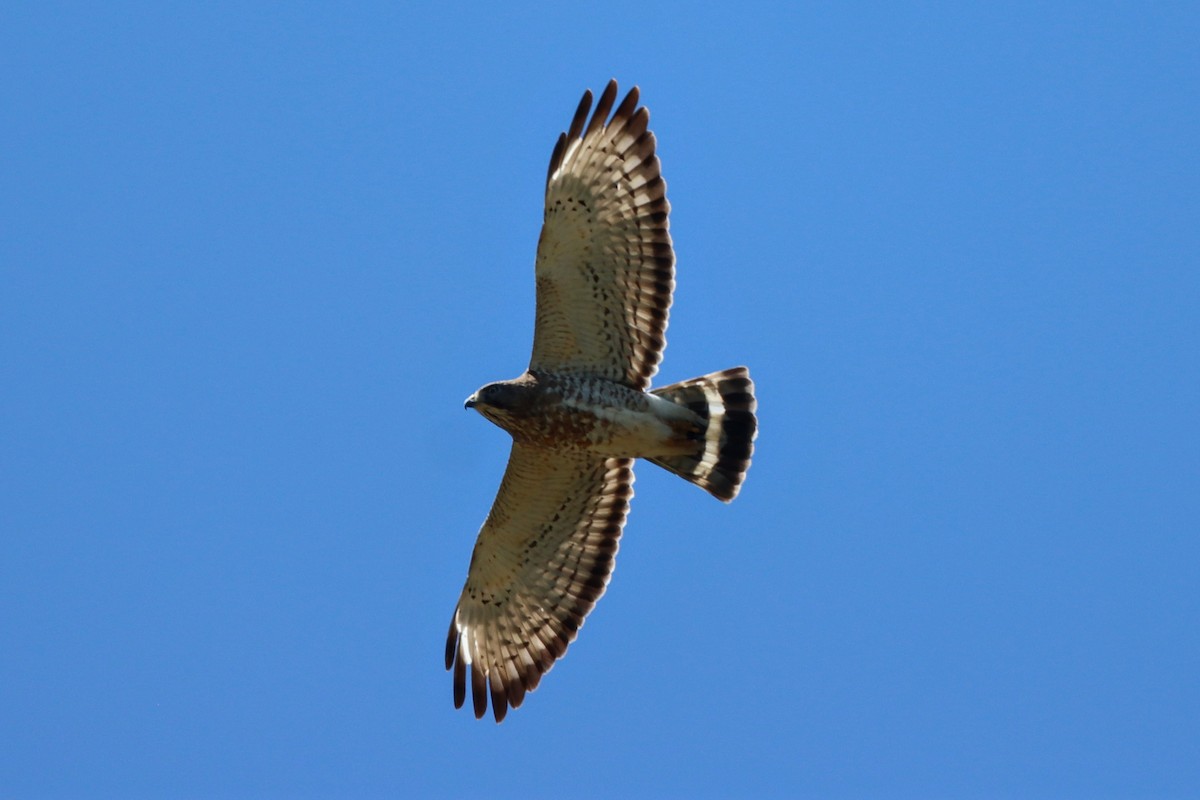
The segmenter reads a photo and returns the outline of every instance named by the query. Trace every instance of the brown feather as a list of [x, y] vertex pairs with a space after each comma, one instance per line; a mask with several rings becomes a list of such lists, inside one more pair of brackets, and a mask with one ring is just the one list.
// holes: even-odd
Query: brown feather
[[582, 97], [568, 130], [566, 137], [569, 143], [579, 138], [584, 127], [593, 98], [592, 92], [587, 89]]
[[607, 85], [601, 96], [585, 133], [585, 137], [590, 137], [603, 126], [616, 98], [618, 89], [616, 80], [612, 78]]
[[465, 659], [460, 658], [454, 662], [453, 683], [453, 696], [455, 708], [462, 708], [465, 701], [466, 690]]
[[487, 683], [485, 674], [478, 663], [473, 662], [470, 666], [471, 670], [471, 682], [474, 716], [478, 719], [482, 718], [486, 712], [487, 706]]

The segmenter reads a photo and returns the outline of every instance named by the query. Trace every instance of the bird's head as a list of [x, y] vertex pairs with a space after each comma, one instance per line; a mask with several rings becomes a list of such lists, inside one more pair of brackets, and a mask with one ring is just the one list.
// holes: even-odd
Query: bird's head
[[518, 382], [505, 381], [487, 384], [468, 397], [463, 406], [468, 409], [474, 409], [483, 416], [503, 428], [508, 428], [507, 422], [515, 417], [528, 404], [529, 388]]

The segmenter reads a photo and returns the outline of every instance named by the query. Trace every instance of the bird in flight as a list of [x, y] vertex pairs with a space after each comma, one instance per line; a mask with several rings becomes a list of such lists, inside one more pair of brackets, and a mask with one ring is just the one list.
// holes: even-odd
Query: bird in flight
[[608, 583], [632, 494], [634, 458], [647, 459], [727, 502], [736, 497], [751, 461], [757, 430], [755, 390], [746, 367], [737, 367], [650, 390], [650, 380], [661, 362], [674, 283], [675, 259], [668, 230], [669, 207], [647, 109], [639, 106], [639, 90], [635, 86], [613, 110], [619, 87], [610, 80], [589, 119], [593, 94], [585, 91], [567, 132], [560, 135], [551, 156], [546, 183], [544, 219], [536, 254], [536, 320], [531, 364], [520, 378], [483, 385], [464, 404], [511, 434], [514, 443], [498, 494], [477, 538], [464, 587], [450, 625], [445, 654], [446, 669], [452, 670], [455, 708], [463, 707], [469, 686], [476, 718], [486, 714], [489, 697], [497, 723], [523, 700], [564, 653]]

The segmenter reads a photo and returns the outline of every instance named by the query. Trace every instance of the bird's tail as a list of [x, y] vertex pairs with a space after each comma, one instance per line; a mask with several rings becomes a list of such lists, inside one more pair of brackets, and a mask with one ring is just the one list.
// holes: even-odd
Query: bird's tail
[[703, 419], [704, 429], [697, 437], [697, 448], [694, 454], [649, 458], [652, 462], [699, 486], [722, 501], [729, 502], [737, 495], [751, 462], [754, 441], [757, 435], [756, 402], [753, 383], [745, 366], [729, 369], [655, 389], [651, 393], [691, 410]]

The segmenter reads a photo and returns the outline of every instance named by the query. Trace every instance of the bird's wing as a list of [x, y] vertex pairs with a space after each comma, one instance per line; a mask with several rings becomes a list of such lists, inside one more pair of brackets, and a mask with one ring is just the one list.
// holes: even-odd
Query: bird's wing
[[609, 82], [588, 122], [592, 93], [586, 91], [567, 133], [561, 134], [549, 164], [543, 225], [536, 260], [537, 310], [531, 371], [578, 372], [605, 377], [639, 389], [646, 389], [661, 360], [674, 283], [674, 255], [668, 229], [669, 208], [653, 133], [648, 130], [649, 110], [638, 106], [638, 88], [633, 88], [608, 120], [618, 91], [616, 81]]
[[446, 667], [453, 670], [455, 707], [464, 705], [469, 680], [476, 718], [486, 713], [489, 685], [494, 716], [499, 723], [510, 705], [516, 708], [564, 652], [607, 585], [632, 493], [632, 458], [600, 458], [590, 454], [553, 451], [515, 443], [498, 494], [476, 541], [465, 585], [450, 626], [446, 650]]

